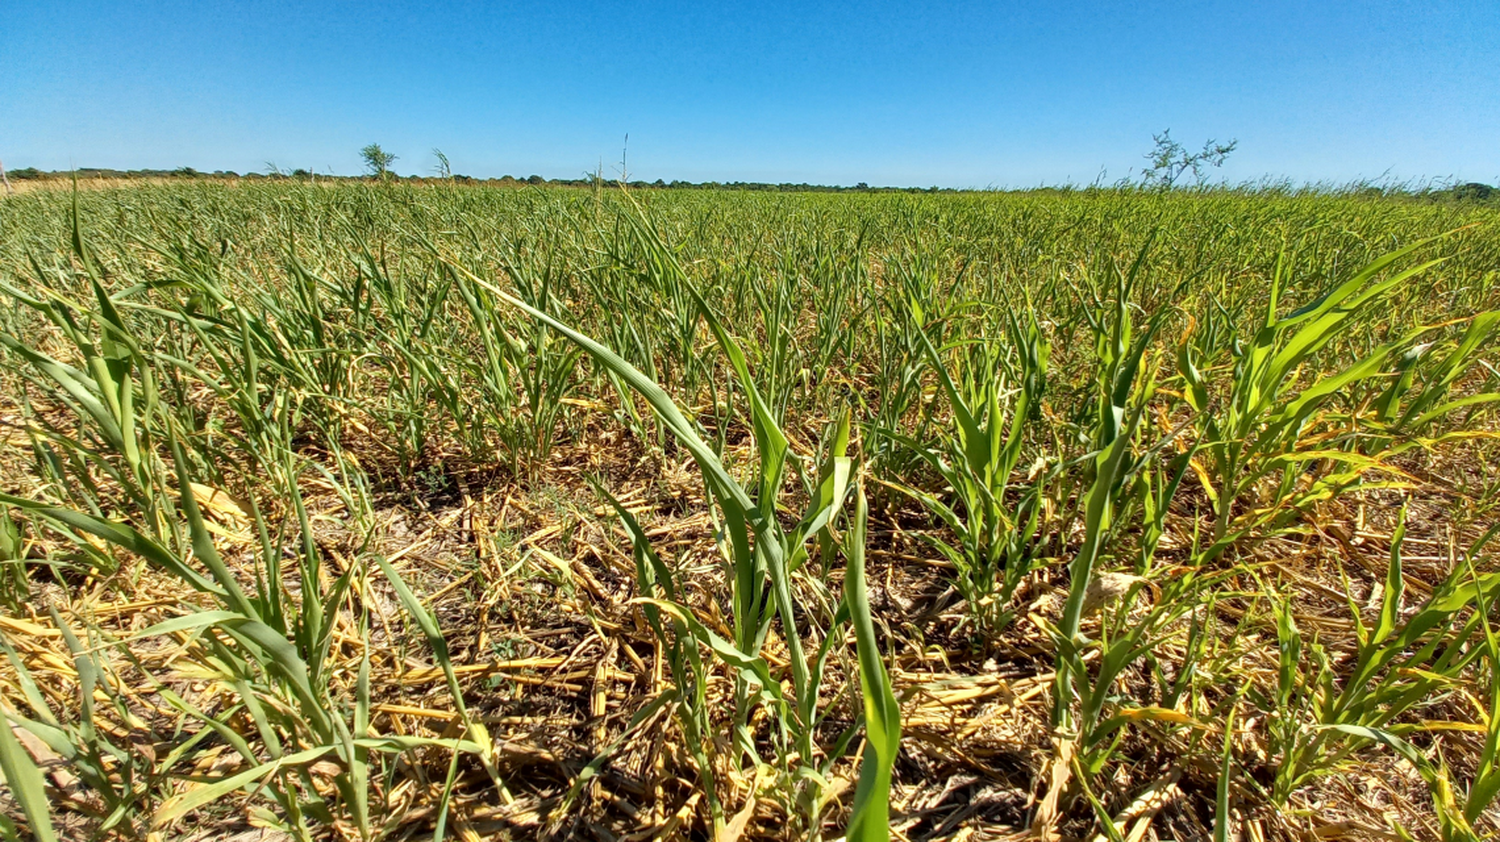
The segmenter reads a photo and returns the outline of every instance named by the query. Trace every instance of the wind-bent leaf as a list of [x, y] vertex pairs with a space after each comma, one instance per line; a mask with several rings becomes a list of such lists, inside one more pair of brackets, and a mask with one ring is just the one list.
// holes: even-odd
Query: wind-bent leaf
[[19, 803], [31, 826], [32, 833], [37, 842], [54, 842], [57, 838], [51, 822], [50, 801], [44, 792], [45, 782], [43, 775], [28, 752], [23, 748], [13, 732], [9, 713], [0, 706], [0, 773], [10, 788], [12, 796]]
[[274, 761], [256, 766], [213, 782], [192, 787], [187, 791], [163, 801], [152, 816], [152, 827], [159, 828], [199, 807], [224, 797], [248, 785], [267, 777], [283, 768], [292, 768], [313, 762], [334, 751], [333, 746], [323, 746], [288, 755]]
[[223, 597], [227, 594], [222, 588], [185, 564], [180, 558], [129, 526], [74, 510], [51, 506], [35, 500], [0, 493], [0, 503], [16, 507], [93, 535], [139, 556], [173, 574], [198, 591]]
[[853, 842], [883, 842], [889, 838], [889, 796], [892, 770], [900, 744], [901, 725], [900, 712], [882, 658], [870, 608], [865, 573], [865, 548], [868, 503], [861, 487], [856, 493], [855, 515], [847, 537], [846, 551], [847, 563], [844, 598], [855, 633], [864, 708], [866, 745], [846, 838]]

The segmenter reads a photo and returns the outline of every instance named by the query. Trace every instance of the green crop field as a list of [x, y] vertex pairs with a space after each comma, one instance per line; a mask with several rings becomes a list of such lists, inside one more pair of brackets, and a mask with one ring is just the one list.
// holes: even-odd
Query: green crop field
[[678, 839], [1475, 840], [1500, 836], [1500, 205], [1413, 197], [1217, 190], [916, 194], [500, 187], [267, 181], [46, 189], [0, 198], [0, 716], [0, 837], [16, 839]]

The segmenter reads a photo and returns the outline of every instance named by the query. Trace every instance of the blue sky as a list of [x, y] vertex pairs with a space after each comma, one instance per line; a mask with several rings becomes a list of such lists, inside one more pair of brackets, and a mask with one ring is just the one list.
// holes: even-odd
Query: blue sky
[[1240, 141], [1222, 175], [1235, 181], [1269, 175], [1307, 181], [1367, 178], [1500, 180], [1500, 2], [958, 3], [477, 3], [77, 2], [0, 2], [0, 160], [9, 166], [265, 170], [266, 163], [343, 174], [360, 172], [357, 149], [374, 140], [398, 155], [397, 172], [429, 172], [436, 146], [466, 175], [576, 177], [600, 165], [616, 174], [626, 134], [631, 178], [793, 181], [975, 187], [1114, 180], [1140, 167], [1153, 133], [1166, 128], [1191, 147], [1211, 137]]

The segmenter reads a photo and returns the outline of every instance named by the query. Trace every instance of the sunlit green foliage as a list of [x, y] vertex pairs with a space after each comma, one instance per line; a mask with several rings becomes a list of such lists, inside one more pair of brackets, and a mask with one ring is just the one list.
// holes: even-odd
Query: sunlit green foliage
[[[647, 464], [695, 464], [721, 563], [718, 578], [690, 583], [603, 478], [570, 474], [619, 515], [639, 613], [669, 688], [635, 707], [626, 732], [665, 710], [704, 833], [745, 829], [731, 796], [775, 806], [785, 835], [879, 840], [900, 811], [903, 691], [899, 653], [937, 649], [969, 675], [1023, 647], [1051, 690], [1048, 720], [1077, 805], [1110, 836], [1121, 804], [1107, 783], [1148, 745], [1225, 776], [1211, 797], [1224, 839], [1232, 800], [1257, 799], [1279, 811], [1321, 780], [1393, 751], [1429, 785], [1438, 824], [1450, 839], [1476, 838], [1500, 790], [1496, 617], [1500, 577], [1487, 527], [1500, 513], [1494, 439], [1500, 390], [1500, 211], [1477, 203], [1426, 204], [1352, 196], [1094, 190], [925, 196], [424, 187], [381, 184], [183, 184], [76, 193], [40, 191], [0, 201], [0, 411], [19, 421], [0, 493], [0, 603], [20, 616], [41, 577], [169, 575], [191, 599], [179, 616], [121, 639], [53, 608], [77, 681], [62, 694], [8, 645], [0, 686], [2, 716], [61, 755], [100, 803], [99, 830], [140, 837], [230, 793], [252, 798], [258, 822], [309, 839], [336, 825], [366, 839], [396, 832], [384, 798], [401, 775], [418, 774], [437, 793], [431, 829], [443, 835], [464, 763], [503, 801], [511, 796], [473, 687], [458, 680], [441, 618], [381, 550], [372, 488], [430, 495], [448, 463], [485, 466], [492, 483], [526, 490], [553, 481], [559, 449], [591, 447], [601, 428], [624, 432]], [[1452, 547], [1418, 587], [1402, 561], [1408, 521], [1388, 527], [1389, 564], [1331, 582], [1347, 596], [1346, 640], [1308, 633], [1292, 546], [1322, 534], [1340, 506], [1399, 512], [1417, 498], [1439, 508]], [[444, 678], [453, 718], [440, 740], [373, 728], [369, 643], [376, 591], [387, 593]], [[135, 715], [110, 676], [135, 645], [166, 639], [219, 695], [212, 711], [157, 673], [145, 676], [185, 735], [171, 755], [144, 757], [99, 723]], [[951, 585], [960, 621], [900, 613], [892, 591], [913, 553]], [[33, 836], [49, 838], [40, 772], [1, 726], [0, 765]], [[305, 502], [312, 485], [335, 495], [357, 551], [332, 557]], [[237, 500], [243, 552], [222, 552], [223, 526], [205, 513], [220, 488]], [[607, 748], [572, 765], [568, 807], [611, 761]], [[193, 758], [211, 740], [240, 756], [231, 772], [200, 774]], [[1455, 697], [1480, 699], [1457, 725], [1434, 710]], [[401, 758], [443, 756], [434, 776]], [[1438, 477], [1440, 458], [1480, 467]], [[1479, 760], [1448, 765], [1455, 745]]]

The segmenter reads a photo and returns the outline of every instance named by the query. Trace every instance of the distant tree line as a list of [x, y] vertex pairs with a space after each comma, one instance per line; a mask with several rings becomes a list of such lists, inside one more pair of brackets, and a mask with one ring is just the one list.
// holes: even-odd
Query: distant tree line
[[[480, 185], [515, 185], [589, 187], [599, 183], [593, 176], [571, 179], [549, 179], [537, 174], [521, 177], [506, 175], [496, 178], [479, 178], [447, 172], [432, 176], [413, 175], [401, 176], [387, 169], [394, 156], [382, 157], [378, 147], [369, 151], [376, 156], [367, 166], [372, 170], [368, 175], [342, 176], [317, 174], [305, 169], [282, 170], [271, 163], [265, 172], [239, 173], [231, 170], [199, 171], [193, 168], [120, 170], [105, 168], [81, 168], [63, 171], [45, 171], [30, 167], [7, 171], [12, 178], [23, 180], [87, 179], [179, 179], [314, 180], [332, 182], [351, 182], [375, 180], [421, 184], [450, 182]], [[704, 189], [786, 192], [963, 192], [955, 188], [925, 187], [872, 187], [863, 182], [850, 186], [803, 183], [725, 182], [692, 182], [680, 180], [666, 181], [659, 179], [652, 182], [641, 180], [629, 181], [626, 186], [632, 189]]]
[[[238, 173], [230, 170], [200, 171], [193, 168], [120, 170], [107, 168], [84, 168], [62, 171], [44, 171], [30, 166], [6, 171], [11, 180], [66, 180], [75, 177], [87, 180], [169, 179], [208, 180], [355, 182], [378, 180], [394, 183], [506, 186], [592, 187], [600, 183], [615, 184], [592, 176], [570, 179], [550, 179], [535, 174], [524, 177], [479, 178], [461, 174], [400, 176], [388, 170], [378, 175], [344, 176], [317, 174], [305, 169], [283, 170], [272, 166], [265, 172]], [[1377, 185], [1372, 183], [1297, 185], [1287, 181], [1266, 180], [1252, 183], [1197, 186], [1196, 190], [1272, 193], [1319, 193], [1381, 197], [1402, 197], [1419, 200], [1500, 203], [1500, 188], [1479, 182]], [[632, 180], [625, 185], [632, 190], [708, 190], [762, 192], [887, 193], [943, 193], [974, 192], [956, 188], [871, 186], [863, 182], [851, 186], [793, 183], [692, 181], [659, 179], [654, 181]], [[1024, 188], [1029, 192], [1073, 193], [1103, 190], [1162, 189], [1160, 183], [1134, 185], [1124, 182], [1112, 186], [1087, 186], [1067, 185]]]
[[31, 167], [7, 171], [9, 178], [24, 180], [68, 179], [75, 176], [81, 179], [124, 179], [147, 178], [236, 178], [241, 177], [234, 171], [218, 170], [210, 172], [201, 172], [188, 166], [170, 170], [152, 169], [120, 170], [105, 168], [80, 168], [72, 170], [46, 171]]

